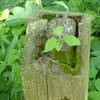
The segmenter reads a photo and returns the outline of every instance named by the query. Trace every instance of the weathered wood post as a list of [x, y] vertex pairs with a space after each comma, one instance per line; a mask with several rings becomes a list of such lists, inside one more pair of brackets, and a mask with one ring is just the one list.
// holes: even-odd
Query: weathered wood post
[[[55, 12], [52, 11], [36, 11], [37, 15], [35, 17], [33, 16], [29, 23], [27, 27], [26, 41], [24, 51], [23, 60], [21, 69], [22, 73], [22, 78], [25, 100], [87, 100], [88, 88], [88, 77], [89, 65], [90, 45], [91, 24], [91, 16], [78, 13]], [[74, 59], [76, 64], [75, 64], [74, 68], [69, 68], [56, 62], [52, 57], [53, 53], [49, 53], [43, 54], [42, 50], [43, 51], [45, 43], [47, 39], [50, 35], [55, 26], [58, 26], [56, 25], [61, 25], [65, 27], [65, 31], [66, 31], [66, 29], [68, 34], [72, 34], [76, 36], [80, 39], [81, 43], [81, 46], [77, 47], [73, 47], [73, 50], [75, 50], [75, 54], [76, 60]], [[60, 56], [62, 60], [67, 61], [66, 57], [67, 53], [68, 55], [67, 50], [65, 52], [61, 54], [56, 52], [55, 53], [54, 55], [59, 58]], [[68, 32], [68, 30], [70, 26], [70, 30]], [[69, 58], [71, 57], [68, 57], [69, 61], [70, 60]]]

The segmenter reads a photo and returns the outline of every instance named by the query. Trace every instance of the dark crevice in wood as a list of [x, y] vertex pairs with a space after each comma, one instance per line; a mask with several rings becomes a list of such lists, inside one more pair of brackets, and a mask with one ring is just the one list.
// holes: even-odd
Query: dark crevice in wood
[[63, 99], [60, 100], [71, 100], [65, 96]]
[[[73, 62], [72, 66], [73, 64], [72, 68], [75, 68], [76, 64], [76, 61], [75, 60], [78, 58], [74, 58], [77, 56], [77, 46], [74, 46], [73, 49], [73, 61], [75, 62]], [[76, 23], [76, 28], [75, 37], [79, 38], [77, 37], [79, 37], [79, 33], [78, 24], [79, 22], [74, 19]]]
[[[47, 21], [49, 22], [55, 18], [64, 18], [65, 16], [61, 14], [43, 14], [45, 15], [40, 16], [40, 18], [45, 19], [49, 20]], [[67, 16], [66, 15], [66, 17], [67, 17]]]
[[47, 95], [47, 100], [49, 100], [49, 95], [48, 88], [49, 90], [48, 85], [48, 74], [46, 70], [46, 83]]
[[44, 19], [48, 19], [46, 20], [50, 21], [54, 18], [56, 18], [56, 14], [44, 14], [44, 16], [43, 14], [41, 18]]
[[78, 23], [76, 20], [76, 31], [75, 36], [78, 37], [79, 35]]
[[82, 16], [75, 16], [77, 17], [73, 16], [67, 16], [72, 19], [73, 19], [77, 22], [81, 22]]

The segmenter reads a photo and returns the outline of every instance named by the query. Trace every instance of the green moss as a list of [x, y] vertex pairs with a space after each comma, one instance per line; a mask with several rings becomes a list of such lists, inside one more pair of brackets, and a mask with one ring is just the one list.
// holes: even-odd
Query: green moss
[[[64, 73], [68, 74], [67, 73], [72, 73], [72, 74], [76, 74], [80, 72], [80, 58], [78, 57], [75, 65], [74, 65], [74, 68], [72, 68], [73, 67], [67, 64], [60, 63], [60, 67], [63, 69]], [[78, 55], [79, 56], [79, 55]]]
[[52, 56], [53, 54], [52, 58], [55, 60], [58, 60], [60, 65], [60, 66], [65, 73], [69, 73], [76, 74], [80, 72], [80, 56], [78, 52], [77, 53], [77, 48], [76, 47], [74, 48], [69, 48], [67, 51], [63, 52], [59, 51], [61, 52], [53, 51]]

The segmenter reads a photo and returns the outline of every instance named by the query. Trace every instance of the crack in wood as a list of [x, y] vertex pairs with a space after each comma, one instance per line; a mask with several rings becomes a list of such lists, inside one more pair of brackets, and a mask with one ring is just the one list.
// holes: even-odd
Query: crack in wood
[[72, 100], [70, 99], [65, 96], [63, 99], [60, 100]]

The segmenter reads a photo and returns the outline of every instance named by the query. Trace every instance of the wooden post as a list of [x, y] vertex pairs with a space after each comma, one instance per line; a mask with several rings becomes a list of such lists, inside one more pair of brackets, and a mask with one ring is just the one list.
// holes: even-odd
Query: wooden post
[[[90, 45], [91, 24], [91, 16], [78, 13], [69, 13], [63, 12], [43, 11], [36, 11], [38, 15], [41, 18], [34, 18], [34, 16], [32, 16], [32, 20], [29, 23], [27, 27], [26, 41], [24, 50], [22, 66], [21, 68], [22, 74], [22, 81], [25, 99], [26, 100], [87, 100], [88, 88], [88, 77], [89, 65]], [[78, 33], [78, 38], [79, 38], [81, 42], [81, 46], [77, 47], [77, 49], [80, 55], [80, 63], [79, 72], [75, 74], [69, 73], [68, 74], [64, 73], [62, 69], [59, 66], [59, 64], [55, 63], [50, 64], [50, 59], [51, 61], [49, 54], [42, 54], [48, 33], [48, 24], [52, 18], [53, 19], [59, 17], [57, 18], [61, 17], [66, 19], [69, 18], [73, 19], [76, 23], [76, 29]], [[48, 15], [51, 19], [48, 19], [47, 17]]]

